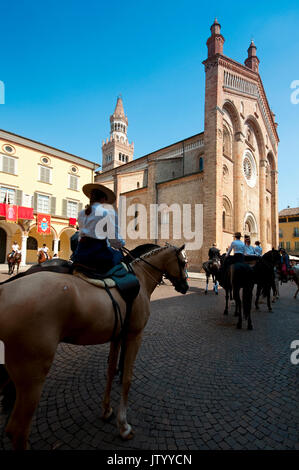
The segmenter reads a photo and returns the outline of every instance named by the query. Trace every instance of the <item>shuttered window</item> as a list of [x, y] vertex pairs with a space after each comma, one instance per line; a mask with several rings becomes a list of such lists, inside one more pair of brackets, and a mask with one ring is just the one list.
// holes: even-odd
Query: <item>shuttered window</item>
[[78, 177], [73, 175], [69, 175], [69, 189], [76, 190], [78, 190], [79, 183], [79, 179]]
[[37, 197], [37, 212], [42, 213], [46, 213], [46, 214], [50, 213], [50, 197], [45, 195], [38, 194]]
[[67, 204], [67, 217], [70, 218], [77, 218], [78, 216], [78, 203], [73, 201], [69, 201], [68, 199]]
[[14, 189], [3, 187], [5, 186], [1, 186], [0, 191], [0, 203], [12, 204], [16, 204], [16, 192]]
[[52, 172], [51, 168], [50, 168], [43, 166], [39, 166], [39, 181], [46, 183], [51, 183], [52, 181], [52, 177], [51, 170]]
[[0, 170], [4, 172], [12, 174], [16, 174], [16, 159], [12, 157], [1, 155], [0, 164]]

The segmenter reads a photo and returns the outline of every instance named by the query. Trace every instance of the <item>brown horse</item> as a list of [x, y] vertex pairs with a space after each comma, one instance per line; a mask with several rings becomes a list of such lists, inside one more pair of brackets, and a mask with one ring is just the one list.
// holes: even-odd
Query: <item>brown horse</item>
[[7, 257], [8, 269], [8, 274], [10, 275], [14, 274], [13, 273], [16, 265], [17, 267], [17, 275], [19, 272], [19, 268], [22, 256], [21, 253], [15, 253], [15, 254], [11, 256], [11, 252]]
[[[105, 421], [111, 416], [110, 396], [113, 378], [116, 372], [120, 341], [112, 340], [114, 328], [117, 336], [120, 332], [120, 321], [115, 326], [115, 317], [111, 299], [105, 290], [94, 286], [75, 276], [45, 271], [40, 271], [0, 285], [0, 339], [4, 342], [5, 348], [6, 369], [16, 388], [16, 401], [6, 429], [7, 434], [12, 440], [14, 449], [26, 449], [33, 415], [38, 404], [45, 379], [52, 364], [58, 343], [63, 342], [79, 345], [101, 344], [111, 342], [106, 387], [102, 403], [102, 416]], [[125, 337], [125, 352], [121, 398], [117, 418], [120, 435], [124, 439], [130, 439], [133, 434], [131, 426], [127, 421], [127, 412], [128, 394], [131, 383], [134, 362], [141, 343], [143, 331], [150, 314], [150, 297], [155, 288], [162, 280], [163, 275], [169, 279], [178, 292], [186, 294], [188, 286], [185, 268], [186, 260], [182, 252], [184, 245], [180, 248], [168, 245], [164, 247], [156, 247], [149, 252], [132, 261], [131, 265], [140, 283], [140, 290], [133, 302]], [[126, 314], [126, 304], [115, 287], [109, 290], [118, 303], [123, 322]], [[36, 292], [44, 293], [37, 301]]]
[[38, 253], [37, 258], [38, 256], [38, 263], [40, 264], [48, 260], [51, 260], [52, 258], [48, 253], [48, 258], [47, 256], [43, 250], [40, 250]]

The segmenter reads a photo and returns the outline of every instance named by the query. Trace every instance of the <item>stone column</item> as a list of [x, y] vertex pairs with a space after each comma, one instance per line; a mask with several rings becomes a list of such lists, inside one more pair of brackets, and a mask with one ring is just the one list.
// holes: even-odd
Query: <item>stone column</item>
[[234, 209], [234, 232], [241, 232], [243, 235], [244, 227], [243, 221], [245, 214], [243, 194], [244, 180], [242, 165], [243, 165], [243, 156], [244, 148], [243, 144], [245, 137], [242, 132], [236, 132], [235, 136], [234, 151], [234, 199], [233, 203]]
[[158, 199], [157, 182], [157, 163], [153, 160], [148, 159], [148, 173], [147, 196], [147, 205], [146, 203], [147, 211], [147, 225], [148, 243], [158, 243], [159, 235], [159, 229], [158, 225], [157, 214], [155, 210], [155, 206], [151, 206], [159, 203]]
[[24, 232], [23, 231], [22, 236], [21, 253], [22, 257], [20, 265], [22, 266], [26, 266], [26, 260], [27, 250], [27, 246], [28, 232]]
[[7, 233], [7, 238], [6, 249], [5, 260], [5, 264], [7, 261], [7, 257], [8, 253], [12, 252], [11, 251], [11, 248], [13, 240], [12, 241], [13, 236]]
[[59, 239], [54, 239], [54, 241], [53, 254], [57, 254], [58, 256], [58, 253], [59, 249], [58, 251], [59, 245]]
[[272, 244], [275, 249], [279, 248], [278, 247], [279, 241], [279, 236], [278, 231], [279, 233], [278, 211], [278, 171], [276, 170], [272, 170], [271, 173], [271, 226]]
[[260, 198], [259, 196], [260, 204], [259, 230], [260, 237], [260, 241], [264, 252], [266, 251], [267, 243], [267, 227], [266, 204], [266, 175], [267, 159], [261, 159], [259, 169], [259, 188]]

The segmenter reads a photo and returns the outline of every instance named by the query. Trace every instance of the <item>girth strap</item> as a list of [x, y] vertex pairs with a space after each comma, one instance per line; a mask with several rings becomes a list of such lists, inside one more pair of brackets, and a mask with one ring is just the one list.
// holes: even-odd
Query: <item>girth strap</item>
[[[123, 322], [119, 305], [116, 301], [112, 295], [110, 290], [106, 284], [105, 282], [105, 289], [110, 298], [111, 299], [114, 310], [115, 315], [115, 319], [113, 331], [111, 339], [111, 341], [113, 341], [117, 342], [121, 336], [123, 328]], [[118, 318], [119, 316], [120, 326], [120, 331], [119, 336], [117, 339], [115, 336], [116, 331], [118, 322]]]

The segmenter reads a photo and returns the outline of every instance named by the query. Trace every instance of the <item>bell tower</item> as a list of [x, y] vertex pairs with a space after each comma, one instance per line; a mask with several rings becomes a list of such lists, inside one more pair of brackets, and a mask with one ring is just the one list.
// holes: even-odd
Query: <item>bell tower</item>
[[110, 137], [102, 142], [102, 171], [106, 171], [132, 161], [134, 152], [134, 143], [129, 143], [127, 136], [128, 119], [124, 111], [123, 102], [121, 96], [118, 96], [116, 106], [114, 112], [110, 117]]

